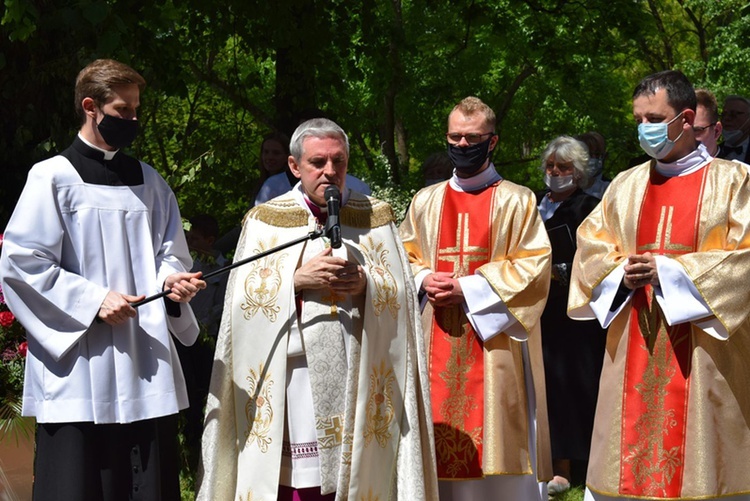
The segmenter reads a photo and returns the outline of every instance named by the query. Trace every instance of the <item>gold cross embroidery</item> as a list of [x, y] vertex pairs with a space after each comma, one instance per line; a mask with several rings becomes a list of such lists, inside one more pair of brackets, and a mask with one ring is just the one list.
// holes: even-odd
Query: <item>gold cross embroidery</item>
[[329, 295], [321, 297], [322, 301], [330, 302], [331, 306], [331, 310], [330, 312], [333, 317], [338, 313], [337, 302], [341, 300], [345, 299], [345, 296], [336, 294], [335, 292], [331, 290]]
[[456, 234], [456, 246], [444, 248], [438, 250], [438, 260], [452, 263], [454, 273], [460, 277], [469, 275], [469, 263], [473, 261], [482, 261], [487, 259], [488, 249], [483, 247], [469, 245], [469, 213], [459, 213]]
[[318, 433], [318, 444], [321, 449], [330, 449], [337, 446], [342, 443], [343, 433], [343, 419], [341, 415], [335, 415], [333, 416], [320, 418], [316, 418], [316, 429]]
[[[693, 247], [680, 244], [672, 243], [671, 240], [673, 224], [672, 220], [673, 218], [674, 206], [662, 206], [655, 242], [638, 247], [638, 251], [650, 251], [655, 250], [666, 251], [691, 251]], [[668, 208], [667, 220], [665, 224], [665, 214]], [[662, 246], [662, 238], [664, 241]]]

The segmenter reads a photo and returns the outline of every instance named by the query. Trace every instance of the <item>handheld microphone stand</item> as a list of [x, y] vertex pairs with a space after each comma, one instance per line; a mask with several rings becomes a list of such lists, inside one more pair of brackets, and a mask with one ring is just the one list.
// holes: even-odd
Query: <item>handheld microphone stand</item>
[[[293, 240], [249, 257], [208, 273], [204, 274], [201, 278], [204, 280], [227, 272], [235, 268], [264, 257], [302, 242], [315, 239], [320, 237], [324, 234], [324, 230], [319, 228], [302, 237]], [[154, 295], [147, 297], [141, 301], [131, 303], [132, 307], [136, 308], [155, 300], [166, 296], [172, 292], [170, 288]]]

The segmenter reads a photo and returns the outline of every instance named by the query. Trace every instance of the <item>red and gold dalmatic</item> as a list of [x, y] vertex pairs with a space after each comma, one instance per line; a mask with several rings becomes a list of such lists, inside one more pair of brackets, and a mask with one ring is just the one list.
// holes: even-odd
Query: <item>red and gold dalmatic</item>
[[[549, 246], [544, 228], [534, 206], [534, 198], [530, 191], [505, 180], [479, 191], [466, 193], [454, 190], [446, 182], [423, 189], [415, 197], [400, 232], [415, 274], [424, 269], [454, 273], [458, 277], [479, 274], [486, 278], [528, 335], [528, 348], [537, 400], [537, 460], [539, 477], [543, 479], [551, 476], [540, 335], [538, 321], [545, 304], [549, 278]], [[432, 309], [428, 304], [423, 314], [430, 375], [432, 412], [434, 424], [439, 478], [460, 480], [495, 475], [523, 475], [532, 473], [528, 442], [529, 415], [523, 364], [523, 343], [502, 333], [483, 343], [474, 331], [461, 306]]]
[[691, 322], [668, 326], [650, 285], [639, 289], [609, 328], [587, 479], [590, 490], [612, 497], [655, 499], [703, 499], [750, 493], [750, 475], [746, 474], [750, 451], [750, 391], [750, 324], [748, 317], [750, 258], [750, 191], [746, 166], [715, 159], [708, 167], [684, 176], [666, 178], [655, 172], [648, 163], [625, 172], [612, 182], [604, 199], [578, 229], [578, 249], [571, 282], [569, 312], [572, 317], [584, 318], [595, 287], [630, 254], [652, 253], [674, 259], [682, 265], [706, 303], [729, 335], [728, 340], [705, 332]]

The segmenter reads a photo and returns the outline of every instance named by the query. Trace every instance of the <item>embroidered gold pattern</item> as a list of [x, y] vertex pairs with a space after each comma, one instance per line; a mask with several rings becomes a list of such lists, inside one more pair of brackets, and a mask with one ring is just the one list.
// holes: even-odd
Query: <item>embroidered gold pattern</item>
[[[246, 320], [250, 320], [259, 310], [273, 323], [277, 320], [280, 309], [277, 303], [282, 281], [281, 269], [284, 260], [288, 255], [287, 253], [277, 252], [258, 260], [249, 263], [249, 270], [244, 282], [244, 302], [240, 305]], [[269, 242], [259, 242], [259, 248], [253, 251], [257, 254], [276, 246], [276, 238], [272, 237]]]
[[436, 423], [434, 430], [437, 454], [447, 466], [448, 473], [452, 476], [459, 476], [461, 471], [469, 472], [469, 465], [474, 463], [478, 445], [482, 443], [482, 427], [478, 426], [471, 430], [465, 430], [464, 421], [478, 405], [466, 390], [468, 379], [467, 375], [475, 361], [471, 348], [473, 341], [468, 324], [464, 324], [463, 335], [459, 337], [451, 336], [451, 353], [446, 365], [446, 370], [439, 375], [445, 382], [448, 396], [441, 405], [440, 413], [447, 424]]
[[361, 500], [359, 501], [379, 501], [379, 496], [373, 493], [372, 488], [369, 488], [368, 493], [365, 495], [361, 495], [359, 499]]
[[364, 431], [365, 447], [369, 446], [373, 438], [381, 448], [385, 448], [391, 437], [389, 429], [395, 416], [395, 411], [393, 403], [393, 386], [395, 382], [395, 376], [391, 367], [387, 368], [384, 360], [382, 360], [379, 367], [373, 367], [370, 377]]
[[244, 498], [241, 493], [238, 497], [238, 501], [260, 501], [260, 499], [254, 497], [252, 490], [248, 490], [246, 495]]
[[382, 241], [375, 243], [371, 236], [367, 236], [364, 242], [359, 245], [365, 258], [368, 275], [372, 278], [375, 285], [375, 292], [372, 298], [372, 303], [375, 315], [378, 316], [387, 308], [394, 319], [396, 319], [400, 308], [398, 301], [398, 285], [391, 271], [391, 265], [387, 260], [390, 251], [385, 248], [385, 243]]
[[388, 224], [395, 219], [390, 205], [382, 201], [353, 194], [352, 195], [345, 206], [341, 208], [340, 219], [342, 225], [360, 229], [369, 229], [384, 226]]
[[333, 448], [342, 444], [343, 432], [343, 415], [334, 415], [336, 416], [320, 417], [316, 418], [316, 427], [318, 438], [318, 445], [320, 449], [328, 449]]
[[455, 275], [461, 277], [469, 275], [469, 270], [470, 262], [475, 261], [486, 261], [488, 256], [488, 249], [484, 247], [474, 246], [470, 246], [470, 238], [469, 213], [459, 213], [456, 234], [456, 245], [452, 247], [442, 248], [438, 250], [438, 260], [441, 261], [452, 263]]
[[[366, 229], [375, 228], [386, 225], [395, 220], [392, 208], [388, 203], [357, 194], [352, 193], [346, 205], [341, 208], [340, 217], [342, 225], [360, 229]], [[297, 201], [292, 196], [277, 200], [273, 200], [253, 208], [246, 214], [245, 218], [253, 218], [272, 226], [290, 228], [305, 226], [309, 219], [309, 213], [298, 205]]]
[[352, 433], [345, 433], [343, 436], [341, 457], [342, 463], [346, 465], [351, 465], [352, 458], [353, 444], [354, 439]]
[[[645, 486], [644, 494], [648, 496], [664, 497], [666, 484], [671, 482], [676, 470], [684, 466], [679, 446], [674, 446], [667, 450], [664, 445], [664, 439], [678, 424], [675, 418], [675, 410], [667, 408], [665, 402], [667, 395], [667, 386], [677, 371], [669, 362], [674, 351], [658, 305], [654, 299], [651, 308], [643, 308], [639, 313], [638, 322], [645, 341], [645, 348], [650, 353], [647, 359], [647, 367], [643, 375], [643, 382], [634, 386], [646, 404], [646, 412], [639, 416], [634, 425], [639, 441], [633, 444], [627, 444], [627, 454], [624, 459], [625, 464], [630, 464], [636, 484]], [[689, 333], [673, 341], [678, 345], [688, 341]]]
[[330, 303], [331, 306], [330, 313], [333, 316], [337, 315], [338, 311], [337, 302], [346, 298], [345, 296], [336, 294], [335, 292], [331, 290], [329, 295], [320, 297], [322, 300]]
[[284, 228], [294, 228], [304, 226], [308, 223], [309, 213], [304, 209], [300, 207], [294, 199], [291, 198], [280, 201], [275, 201], [260, 205], [250, 210], [245, 218], [253, 218], [272, 226]]
[[269, 435], [274, 416], [274, 412], [271, 403], [273, 380], [266, 372], [262, 363], [257, 372], [253, 369], [249, 369], [249, 375], [245, 378], [249, 382], [247, 391], [249, 398], [245, 406], [245, 411], [248, 427], [245, 436], [247, 444], [257, 443], [261, 452], [266, 453], [273, 439]]
[[[657, 233], [654, 242], [650, 244], [644, 245], [638, 247], [638, 252], [650, 251], [659, 249], [675, 251], [688, 252], [692, 250], [692, 246], [677, 244], [671, 242], [672, 235], [674, 206], [662, 206], [659, 220]], [[665, 212], [668, 210], [665, 221]], [[664, 239], [663, 246], [661, 240]]]

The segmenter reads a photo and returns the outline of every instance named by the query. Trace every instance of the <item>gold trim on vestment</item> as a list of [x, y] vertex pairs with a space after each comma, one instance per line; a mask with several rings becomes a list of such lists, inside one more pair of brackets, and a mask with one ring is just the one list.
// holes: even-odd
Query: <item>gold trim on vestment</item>
[[[395, 220], [392, 208], [389, 204], [378, 200], [359, 196], [354, 193], [340, 210], [340, 224], [358, 229], [371, 229], [387, 225]], [[248, 212], [245, 217], [255, 219], [269, 225], [284, 228], [294, 228], [308, 225], [309, 212], [300, 206], [294, 198], [287, 197], [280, 199], [276, 199], [255, 207]]]
[[308, 225], [309, 212], [300, 206], [293, 198], [287, 198], [280, 200], [274, 200], [255, 207], [246, 214], [245, 219], [250, 218], [258, 220], [269, 225], [284, 228], [294, 228]]

